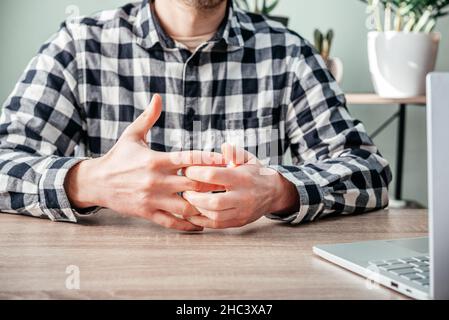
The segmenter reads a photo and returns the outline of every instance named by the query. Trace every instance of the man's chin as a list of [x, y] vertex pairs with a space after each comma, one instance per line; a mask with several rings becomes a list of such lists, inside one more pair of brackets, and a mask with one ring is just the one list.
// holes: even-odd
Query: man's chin
[[190, 6], [191, 6], [197, 9], [204, 10], [210, 10], [214, 9], [218, 7], [222, 4], [228, 1], [226, 0], [181, 0], [184, 2]]

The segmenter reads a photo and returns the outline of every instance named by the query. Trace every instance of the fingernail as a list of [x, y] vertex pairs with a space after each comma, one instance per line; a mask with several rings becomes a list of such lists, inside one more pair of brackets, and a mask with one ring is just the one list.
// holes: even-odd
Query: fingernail
[[154, 96], [153, 96], [150, 101], [150, 104], [144, 109], [143, 113], [146, 114], [150, 112], [151, 111], [152, 103], [153, 105]]
[[154, 103], [155, 97], [155, 95], [153, 95], [150, 101], [150, 106]]

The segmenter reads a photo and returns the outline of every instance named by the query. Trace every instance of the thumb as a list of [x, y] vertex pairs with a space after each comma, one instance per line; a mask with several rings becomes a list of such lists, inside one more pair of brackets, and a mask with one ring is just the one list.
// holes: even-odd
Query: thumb
[[134, 136], [142, 140], [146, 140], [146, 136], [148, 132], [154, 125], [159, 118], [161, 114], [162, 110], [162, 99], [159, 94], [155, 94], [152, 99], [149, 107], [127, 128], [127, 135]]
[[237, 166], [249, 163], [254, 164], [258, 163], [257, 157], [244, 149], [236, 146], [229, 143], [224, 143], [221, 147], [223, 156], [227, 164]]

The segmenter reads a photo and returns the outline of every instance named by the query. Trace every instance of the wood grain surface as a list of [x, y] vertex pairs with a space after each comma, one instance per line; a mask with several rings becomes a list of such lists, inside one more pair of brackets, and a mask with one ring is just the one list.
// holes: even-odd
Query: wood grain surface
[[[0, 214], [0, 299], [99, 299], [338, 299], [401, 299], [405, 297], [385, 288], [368, 289], [365, 279], [329, 263], [312, 254], [312, 247], [316, 244], [424, 236], [427, 232], [427, 215], [425, 210], [386, 210], [363, 215], [327, 218], [320, 221], [299, 226], [292, 226], [264, 219], [243, 228], [221, 231], [209, 230], [196, 234], [187, 234], [160, 228], [147, 221], [124, 217], [109, 211], [104, 211], [77, 224], [57, 223], [41, 219], [4, 214]], [[67, 267], [73, 265], [80, 269], [80, 290], [70, 290], [66, 289]]]
[[383, 98], [375, 94], [354, 94], [348, 93], [350, 94], [346, 94], [347, 104], [366, 105], [394, 105], [403, 104], [422, 105], [426, 105], [426, 96], [422, 96], [406, 98]]

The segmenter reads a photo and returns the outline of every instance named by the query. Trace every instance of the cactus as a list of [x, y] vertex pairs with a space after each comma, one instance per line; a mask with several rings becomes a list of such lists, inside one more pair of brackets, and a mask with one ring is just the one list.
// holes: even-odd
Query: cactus
[[315, 46], [317, 50], [326, 62], [329, 58], [331, 49], [332, 47], [334, 36], [334, 32], [332, 29], [327, 32], [325, 36], [320, 30], [316, 29], [314, 33], [314, 38]]
[[[392, 17], [394, 14], [393, 28], [395, 31], [414, 32], [423, 32], [428, 33], [432, 31], [435, 27], [437, 19], [438, 19], [449, 14], [449, 0], [360, 0], [368, 5], [366, 12], [374, 17], [375, 24], [377, 31], [391, 31]], [[382, 28], [381, 17], [381, 11], [384, 11], [384, 25]]]

